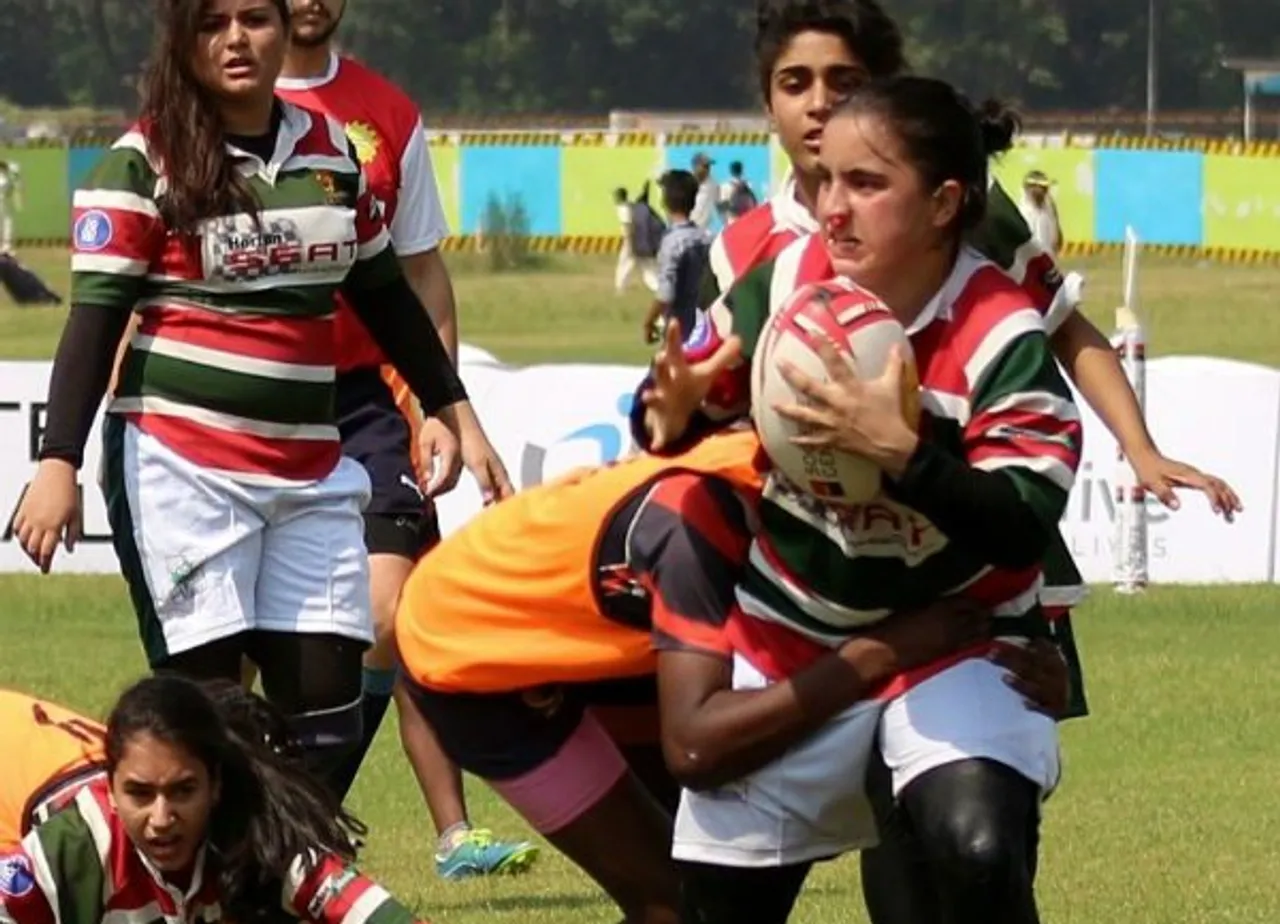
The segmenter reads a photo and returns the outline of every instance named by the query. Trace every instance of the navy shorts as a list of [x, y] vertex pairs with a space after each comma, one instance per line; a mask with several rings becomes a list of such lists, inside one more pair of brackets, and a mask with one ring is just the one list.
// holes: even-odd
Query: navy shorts
[[418, 485], [411, 454], [411, 431], [379, 369], [363, 368], [341, 373], [337, 376], [336, 395], [338, 424], [343, 454], [363, 464], [372, 484], [371, 500], [364, 512], [366, 545], [370, 554], [391, 554], [415, 560], [438, 540], [438, 528], [434, 508], [424, 497]]

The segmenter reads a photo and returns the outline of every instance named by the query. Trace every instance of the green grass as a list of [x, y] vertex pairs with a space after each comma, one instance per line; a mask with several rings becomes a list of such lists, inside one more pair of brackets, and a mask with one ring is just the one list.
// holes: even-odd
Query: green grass
[[[556, 257], [534, 272], [487, 274], [482, 258], [454, 255], [448, 258], [455, 277], [463, 339], [518, 364], [567, 360], [644, 363], [648, 355], [638, 333], [648, 297], [636, 287], [620, 298], [612, 290], [612, 257]], [[1142, 296], [1152, 353], [1218, 355], [1271, 364], [1280, 359], [1280, 315], [1274, 302], [1280, 271], [1270, 267], [1240, 267], [1146, 258], [1142, 270]], [[48, 358], [52, 353], [66, 312], [57, 310], [12, 308], [0, 293], [0, 358]], [[1088, 311], [1103, 332], [1113, 329], [1113, 308], [1119, 303], [1121, 276], [1118, 258], [1077, 261], [1067, 267], [1086, 273]], [[60, 250], [32, 250], [21, 255], [57, 292], [68, 292], [68, 256]]]
[[[1065, 783], [1046, 806], [1040, 886], [1044, 920], [1056, 924], [1271, 924], [1280, 905], [1280, 849], [1272, 835], [1280, 826], [1280, 800], [1274, 795], [1280, 745], [1273, 718], [1280, 710], [1280, 685], [1275, 682], [1274, 652], [1280, 651], [1280, 587], [1235, 587], [1207, 589], [1156, 589], [1134, 599], [1099, 591], [1081, 612], [1078, 628], [1089, 677], [1092, 717], [1064, 726]], [[431, 828], [392, 728], [384, 730], [353, 795], [353, 806], [373, 829], [364, 865], [393, 891], [439, 924], [574, 924], [618, 919], [616, 913], [583, 876], [547, 847], [538, 866], [524, 877], [454, 884], [437, 881], [430, 866]], [[113, 578], [0, 576], [5, 643], [0, 647], [0, 675], [6, 685], [34, 691], [99, 715], [119, 688], [145, 669], [122, 582]], [[793, 920], [821, 924], [863, 921], [856, 862], [850, 857], [818, 870]], [[470, 786], [473, 818], [508, 835], [526, 835], [526, 828], [482, 785]]]
[[[1197, 589], [1160, 588], [1134, 599], [1101, 592], [1080, 612], [1078, 630], [1086, 662], [1093, 717], [1064, 727], [1066, 782], [1046, 807], [1040, 886], [1045, 921], [1061, 924], [1264, 924], [1271, 924], [1280, 905], [1280, 852], [1271, 833], [1280, 829], [1280, 799], [1274, 795], [1280, 745], [1273, 718], [1280, 710], [1273, 653], [1280, 650], [1280, 586]], [[365, 858], [368, 869], [420, 912], [443, 924], [573, 924], [617, 919], [616, 911], [581, 874], [547, 847], [536, 870], [525, 878], [442, 884], [431, 871], [431, 827], [391, 727], [384, 730], [354, 793], [353, 805], [374, 830]], [[464, 339], [515, 363], [563, 360], [644, 362], [638, 324], [647, 299], [637, 291], [619, 299], [612, 293], [612, 261], [607, 258], [559, 259], [535, 273], [490, 276], [476, 260], [453, 257]], [[0, 597], [10, 601], [1, 614], [0, 681], [100, 714], [121, 686], [145, 669], [124, 587], [114, 578], [0, 576]], [[1155, 352], [1222, 355], [1273, 364], [1280, 355], [1280, 318], [1274, 305], [1278, 271], [1149, 260], [1144, 263], [1143, 292]], [[821, 924], [864, 921], [855, 860], [847, 859], [821, 868], [812, 879], [793, 920]], [[43, 359], [53, 350], [65, 312], [0, 306], [0, 356]], [[1094, 318], [1107, 331], [1120, 293], [1118, 260], [1082, 262], [1091, 280], [1088, 298]], [[527, 829], [484, 786], [470, 785], [473, 818], [505, 835], [524, 836]], [[23, 256], [61, 292], [67, 288], [66, 254], [34, 251]]]

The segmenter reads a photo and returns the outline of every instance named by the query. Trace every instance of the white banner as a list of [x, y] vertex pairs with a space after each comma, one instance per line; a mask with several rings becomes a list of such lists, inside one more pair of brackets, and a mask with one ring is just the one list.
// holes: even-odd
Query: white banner
[[[1184, 491], [1182, 510], [1174, 513], [1149, 500], [1150, 576], [1152, 583], [1251, 582], [1272, 581], [1280, 571], [1280, 550], [1275, 542], [1280, 481], [1280, 370], [1213, 358], [1169, 357], [1148, 361], [1147, 403], [1150, 426], [1161, 448], [1170, 455], [1221, 475], [1237, 487], [1247, 510], [1230, 526], [1211, 514], [1202, 497]], [[640, 367], [587, 365], [504, 366], [488, 354], [465, 347], [459, 364], [476, 410], [518, 487], [528, 487], [578, 466], [611, 462], [630, 449], [628, 414], [633, 391], [644, 371]], [[1109, 582], [1113, 574], [1115, 443], [1099, 421], [1084, 405], [1086, 454], [1061, 528], [1083, 574], [1091, 582]], [[34, 466], [50, 367], [48, 362], [0, 362], [0, 499], [8, 522]], [[59, 571], [115, 573], [118, 566], [110, 543], [104, 503], [96, 481], [101, 442], [95, 426], [84, 469], [86, 541], [73, 556], [60, 555], [54, 567]], [[445, 532], [453, 531], [480, 508], [479, 492], [466, 474], [457, 489], [440, 502], [440, 516]], [[7, 527], [0, 542], [0, 572], [33, 571]]]

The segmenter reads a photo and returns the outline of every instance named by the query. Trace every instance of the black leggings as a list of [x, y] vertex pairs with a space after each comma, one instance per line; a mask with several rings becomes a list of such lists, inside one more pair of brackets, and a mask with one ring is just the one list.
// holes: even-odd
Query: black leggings
[[308, 767], [332, 785], [345, 755], [359, 744], [361, 729], [362, 658], [366, 647], [362, 642], [335, 635], [274, 632], [255, 630], [223, 639], [168, 657], [157, 669], [176, 672], [198, 680], [241, 681], [243, 659], [247, 657], [260, 671], [263, 690], [269, 702], [290, 718], [305, 750]]
[[1039, 924], [1033, 886], [1037, 861], [1040, 793], [1037, 786], [1008, 766], [985, 759], [964, 760], [933, 769], [909, 783], [895, 802], [892, 796], [890, 774], [877, 748], [868, 773], [868, 792], [874, 805], [881, 836], [880, 846], [861, 853], [863, 893], [872, 924]]
[[681, 878], [680, 924], [785, 924], [813, 864], [809, 862], [774, 868], [738, 868], [683, 862], [679, 864]]

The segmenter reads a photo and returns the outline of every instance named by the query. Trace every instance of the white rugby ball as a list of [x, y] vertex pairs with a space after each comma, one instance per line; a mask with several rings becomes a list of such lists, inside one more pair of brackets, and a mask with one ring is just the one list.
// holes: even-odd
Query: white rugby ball
[[830, 448], [805, 448], [791, 442], [804, 428], [774, 411], [775, 405], [804, 402], [778, 370], [778, 361], [784, 359], [814, 380], [825, 382], [829, 377], [816, 345], [829, 337], [856, 377], [866, 380], [875, 379], [885, 372], [893, 345], [899, 345], [908, 368], [903, 383], [903, 411], [909, 425], [917, 428], [919, 419], [918, 380], [909, 339], [902, 324], [874, 294], [846, 280], [834, 280], [800, 287], [770, 319], [761, 336], [752, 360], [751, 397], [753, 419], [763, 447], [775, 468], [791, 483], [829, 504], [848, 505], [868, 502], [880, 493], [883, 478], [880, 468], [866, 457]]

